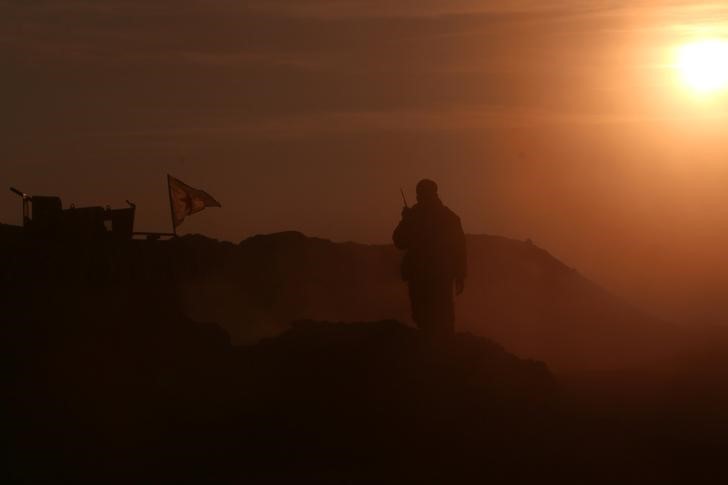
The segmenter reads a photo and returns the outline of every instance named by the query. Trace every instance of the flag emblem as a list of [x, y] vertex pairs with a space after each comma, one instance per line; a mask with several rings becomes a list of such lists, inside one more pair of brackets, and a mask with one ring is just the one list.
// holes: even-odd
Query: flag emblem
[[221, 207], [220, 203], [205, 191], [191, 187], [174, 177], [168, 174], [168, 184], [173, 226], [175, 229], [182, 224], [186, 217], [202, 210], [207, 207]]

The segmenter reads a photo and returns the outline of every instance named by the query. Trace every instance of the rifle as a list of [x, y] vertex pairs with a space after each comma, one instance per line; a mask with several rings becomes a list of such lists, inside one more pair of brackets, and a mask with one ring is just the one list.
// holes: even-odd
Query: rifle
[[400, 188], [400, 190], [404, 205], [405, 208], [409, 208], [406, 198], [405, 194], [402, 188]]

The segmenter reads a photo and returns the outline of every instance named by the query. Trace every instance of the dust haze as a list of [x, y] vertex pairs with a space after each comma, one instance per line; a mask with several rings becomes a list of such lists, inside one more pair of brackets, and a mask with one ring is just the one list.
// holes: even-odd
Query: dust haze
[[[728, 224], [725, 188], [728, 178], [725, 99], [709, 104], [694, 102], [681, 90], [669, 65], [672, 47], [691, 37], [690, 25], [706, 25], [719, 35], [728, 15], [720, 2], [665, 2], [596, 4], [592, 2], [402, 2], [386, 6], [369, 2], [253, 2], [243, 6], [182, 1], [172, 10], [165, 3], [3, 2], [2, 22], [6, 113], [2, 131], [2, 178], [33, 193], [59, 193], [77, 204], [137, 202], [140, 226], [152, 231], [168, 226], [163, 174], [169, 172], [214, 188], [228, 210], [188, 224], [187, 230], [233, 241], [255, 234], [293, 229], [334, 240], [385, 243], [395, 218], [399, 186], [413, 186], [417, 174], [439, 180], [450, 204], [460, 212], [468, 231], [532, 239], [614, 291], [664, 317], [687, 322], [724, 322], [728, 313], [720, 295], [726, 291]], [[12, 194], [4, 194], [0, 206], [1, 220], [19, 223]]]
[[[716, 483], [723, 479], [728, 410], [728, 90], [699, 95], [683, 83], [674, 63], [679, 47], [702, 38], [728, 39], [728, 5], [715, 1], [460, 0], [376, 1], [281, 0], [238, 2], [87, 0], [0, 0], [0, 56], [3, 60], [0, 129], [0, 183], [0, 331], [11, 376], [7, 381], [5, 482], [129, 483], [133, 482], [360, 483], [391, 482]], [[416, 183], [424, 177], [438, 182], [440, 199], [462, 220], [468, 256], [466, 291], [455, 299], [455, 333], [434, 341], [417, 327], [391, 232], [405, 215], [399, 189], [414, 203]], [[24, 221], [20, 202], [34, 199], [39, 210]], [[164, 181], [177, 180], [177, 194]]]

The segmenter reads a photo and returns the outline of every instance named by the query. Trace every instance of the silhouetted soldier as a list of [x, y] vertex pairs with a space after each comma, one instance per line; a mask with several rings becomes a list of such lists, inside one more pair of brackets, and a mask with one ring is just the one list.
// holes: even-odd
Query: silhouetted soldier
[[402, 213], [402, 219], [393, 235], [394, 244], [398, 249], [407, 251], [402, 261], [402, 278], [408, 282], [412, 311], [412, 317], [419, 328], [431, 335], [441, 336], [451, 334], [454, 329], [454, 313], [453, 286], [458, 294], [463, 293], [466, 275], [466, 244], [460, 218], [442, 203], [438, 195], [438, 187], [434, 181], [426, 179], [417, 184], [417, 204], [411, 208], [404, 206]]

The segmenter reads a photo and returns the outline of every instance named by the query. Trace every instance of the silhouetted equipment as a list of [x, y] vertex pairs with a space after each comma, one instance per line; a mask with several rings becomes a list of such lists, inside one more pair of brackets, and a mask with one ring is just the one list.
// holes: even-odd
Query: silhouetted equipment
[[11, 191], [21, 197], [22, 201], [22, 215], [23, 227], [27, 224], [30, 219], [30, 203], [31, 197], [27, 194], [24, 193], [13, 187], [9, 187]]
[[409, 206], [403, 189], [401, 187], [400, 190], [403, 201], [403, 203], [405, 208], [409, 208]]
[[108, 236], [118, 239], [130, 239], [136, 234], [133, 230], [136, 205], [126, 200], [129, 207], [117, 209], [109, 207], [77, 207], [73, 205], [64, 211], [60, 197], [54, 196], [47, 196], [29, 195], [11, 186], [10, 190], [22, 198], [23, 229], [29, 234], [40, 237], [70, 237], [91, 238]]

